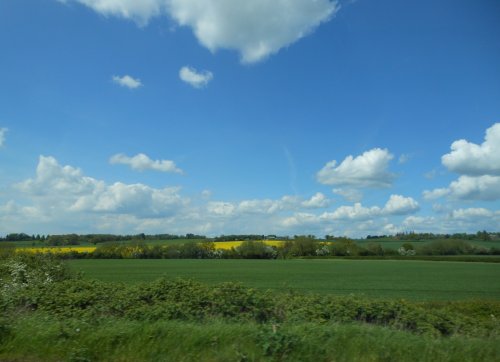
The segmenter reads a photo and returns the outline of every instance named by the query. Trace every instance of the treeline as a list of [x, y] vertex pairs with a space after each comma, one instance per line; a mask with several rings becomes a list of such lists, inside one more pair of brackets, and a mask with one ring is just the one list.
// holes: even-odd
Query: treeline
[[229, 235], [222, 235], [209, 239], [217, 242], [232, 241], [244, 241], [255, 240], [253, 241], [260, 240], [267, 240], [271, 239], [272, 240], [276, 239], [285, 240], [290, 238], [286, 236], [266, 235], [260, 234], [262, 235], [254, 234], [233, 234]]
[[[0, 241], [14, 242], [27, 241], [42, 243], [49, 246], [65, 246], [87, 244], [91, 244], [96, 245], [101, 243], [129, 241], [168, 240], [204, 240], [221, 242], [228, 241], [232, 241], [291, 240], [298, 240], [306, 238], [311, 240], [342, 242], [350, 239], [345, 237], [329, 235], [325, 235], [323, 239], [319, 239], [312, 235], [294, 235], [293, 237], [272, 235], [254, 234], [239, 234], [223, 235], [211, 238], [206, 236], [189, 233], [184, 235], [168, 234], [146, 234], [142, 233], [129, 235], [103, 234], [77, 234], [73, 233], [69, 234], [49, 235], [29, 235], [25, 233], [10, 233], [4, 237], [0, 237]], [[406, 241], [413, 242], [435, 240], [489, 241], [500, 240], [500, 232], [479, 231], [474, 234], [461, 233], [449, 234], [417, 233], [412, 232], [404, 233], [399, 233], [395, 235], [367, 235], [366, 240], [375, 240], [380, 242], [387, 241]]]
[[398, 233], [394, 235], [369, 235], [365, 238], [368, 240], [378, 239], [382, 241], [426, 241], [431, 240], [452, 239], [456, 240], [477, 241], [485, 241], [500, 240], [500, 232], [489, 232], [482, 230], [484, 231], [479, 231], [473, 234], [464, 233], [444, 234], [424, 233], [406, 232], [402, 233]]
[[500, 255], [500, 248], [488, 248], [474, 245], [462, 240], [437, 240], [427, 244], [416, 247], [407, 241], [398, 249], [384, 248], [382, 243], [371, 242], [366, 244], [358, 244], [354, 241], [349, 239], [333, 242], [326, 242], [308, 238], [300, 238], [284, 241], [280, 246], [271, 246], [262, 241], [244, 241], [239, 246], [228, 249], [216, 249], [214, 241], [190, 242], [176, 244], [150, 245], [142, 241], [134, 241], [130, 243], [113, 243], [101, 245], [93, 251], [86, 253], [72, 252], [59, 254], [61, 258], [118, 259], [287, 259], [299, 257], [395, 257], [399, 258], [408, 257], [439, 256]]
[[155, 234], [147, 235], [143, 233], [131, 235], [99, 234], [86, 234], [82, 235], [71, 233], [73, 234], [47, 235], [30, 235], [23, 233], [11, 233], [0, 239], [0, 241], [14, 242], [25, 241], [41, 242], [49, 246], [67, 246], [84, 244], [86, 243], [95, 245], [100, 243], [111, 242], [116, 242], [138, 240], [195, 240], [206, 239], [206, 237], [202, 235], [198, 235], [189, 233], [184, 235], [164, 234]]

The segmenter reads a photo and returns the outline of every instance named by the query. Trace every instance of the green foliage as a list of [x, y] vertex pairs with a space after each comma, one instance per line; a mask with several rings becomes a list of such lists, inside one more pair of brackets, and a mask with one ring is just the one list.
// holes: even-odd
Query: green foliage
[[8, 337], [0, 341], [0, 360], [11, 361], [202, 361], [313, 361], [317, 360], [356, 361], [495, 361], [500, 353], [499, 339], [493, 337], [480, 339], [457, 336], [450, 338], [432, 338], [387, 328], [353, 324], [325, 324], [309, 323], [262, 325], [251, 323], [234, 323], [214, 320], [209, 323], [199, 323], [172, 321], [134, 321], [112, 318], [105, 318], [88, 323], [78, 319], [58, 320], [44, 314], [38, 313], [10, 321], [9, 326], [11, 331]]
[[330, 251], [330, 255], [337, 256], [351, 256], [358, 255], [359, 253], [359, 248], [353, 240], [347, 239], [343, 239], [333, 243], [329, 246]]
[[281, 328], [281, 325], [273, 324], [270, 327], [266, 325], [259, 334], [257, 341], [261, 347], [264, 355], [277, 360], [283, 361], [287, 360], [294, 350], [301, 348], [299, 346], [301, 338], [297, 334], [291, 333], [287, 328]]
[[240, 244], [235, 250], [236, 254], [242, 258], [247, 259], [275, 259], [278, 254], [275, 248], [267, 245], [261, 241], [245, 241]]
[[363, 248], [360, 248], [358, 252], [360, 254], [358, 255], [367, 256], [383, 256], [384, 254], [384, 250], [381, 244], [380, 243], [370, 242]]
[[[348, 296], [340, 297], [293, 293], [273, 293], [245, 287], [236, 283], [209, 285], [189, 280], [159, 279], [153, 282], [134, 285], [101, 282], [76, 278], [60, 267], [60, 261], [48, 256], [20, 256], [2, 260], [2, 276], [18, 277], [18, 268], [13, 262], [22, 263], [25, 285], [0, 296], [0, 360], [66, 360], [70, 361], [157, 360], [244, 360], [299, 361], [321, 359], [330, 356], [345, 360], [442, 360], [443, 352], [453, 360], [494, 360], [500, 351], [499, 330], [500, 301], [442, 302], [416, 303], [403, 300], [382, 300]], [[54, 277], [46, 283], [46, 273]], [[27, 275], [43, 276], [33, 279]]]
[[309, 236], [297, 236], [293, 240], [286, 242], [291, 244], [286, 248], [289, 248], [289, 252], [291, 256], [311, 256], [316, 255], [316, 250], [318, 250], [320, 246], [319, 241]]
[[461, 240], [456, 240], [451, 239], [447, 240], [436, 240], [417, 249], [417, 253], [423, 255], [465, 255], [474, 253], [474, 247], [469, 243], [465, 241]]
[[[123, 284], [64, 278], [56, 282], [44, 283], [31, 283], [2, 296], [2, 309], [8, 314], [21, 310], [44, 312], [61, 319], [74, 318], [90, 321], [102, 318], [124, 318], [128, 320], [152, 321], [159, 320], [178, 320], [197, 321], [221, 320], [237, 322], [274, 323], [330, 322], [345, 323], [358, 322], [386, 326], [425, 335], [444, 336], [459, 334], [478, 336], [487, 336], [498, 333], [499, 322], [491, 316], [500, 315], [500, 302], [474, 302], [475, 307], [460, 305], [460, 309], [455, 310], [452, 303], [439, 309], [432, 304], [428, 306], [403, 300], [378, 300], [349, 296], [341, 297], [312, 295], [292, 293], [271, 293], [249, 288], [233, 283], [225, 283], [213, 286], [187, 280], [160, 279], [155, 282], [129, 286]], [[485, 317], [485, 310], [490, 314], [490, 318]]]

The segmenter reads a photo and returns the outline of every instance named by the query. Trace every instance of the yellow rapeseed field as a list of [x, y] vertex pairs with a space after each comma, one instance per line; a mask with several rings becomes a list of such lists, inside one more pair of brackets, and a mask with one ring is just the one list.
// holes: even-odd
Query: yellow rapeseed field
[[[242, 241], [230, 241], [226, 242], [215, 242], [215, 245], [216, 249], [230, 250], [231, 248], [235, 248], [239, 246], [244, 242]], [[266, 245], [273, 246], [279, 246], [283, 244], [283, 240], [265, 240], [263, 241]]]
[[[46, 246], [48, 247], [24, 247], [16, 248], [16, 252], [41, 253], [53, 253], [57, 254], [73, 252], [84, 253], [90, 253], [97, 249], [95, 246], [74, 246], [52, 247]], [[215, 242], [215, 249], [230, 250], [231, 248], [235, 248], [241, 245], [244, 241], [230, 241], [226, 242]], [[263, 241], [266, 245], [273, 246], [278, 246], [282, 245], [283, 241], [281, 240], [265, 240]], [[132, 253], [135, 250], [131, 250]]]
[[84, 253], [89, 253], [94, 251], [97, 248], [93, 246], [71, 246], [69, 247], [28, 247], [16, 248], [16, 252], [40, 253], [55, 253], [57, 254], [73, 252]]

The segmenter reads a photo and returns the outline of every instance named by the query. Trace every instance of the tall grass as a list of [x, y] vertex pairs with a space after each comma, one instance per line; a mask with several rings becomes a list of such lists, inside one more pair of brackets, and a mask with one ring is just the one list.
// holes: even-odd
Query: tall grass
[[214, 321], [210, 323], [198, 323], [171, 321], [142, 322], [117, 319], [104, 319], [97, 324], [85, 323], [77, 319], [59, 321], [42, 314], [38, 314], [16, 320], [10, 327], [8, 335], [4, 335], [0, 347], [0, 359], [14, 361], [195, 361], [408, 361], [496, 361], [500, 353], [499, 339], [490, 338], [482, 339], [461, 337], [445, 338], [431, 338], [379, 327], [351, 324], [347, 325], [306, 323], [274, 325], [261, 325], [253, 323], [230, 323], [223, 321]]

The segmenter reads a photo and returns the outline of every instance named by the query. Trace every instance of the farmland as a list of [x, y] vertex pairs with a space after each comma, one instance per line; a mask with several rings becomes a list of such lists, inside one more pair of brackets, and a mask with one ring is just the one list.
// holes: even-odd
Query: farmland
[[82, 271], [85, 277], [110, 282], [135, 283], [154, 280], [163, 276], [171, 278], [188, 278], [211, 284], [230, 281], [256, 288], [283, 291], [293, 290], [299, 292], [306, 292], [341, 295], [352, 294], [383, 298], [402, 298], [416, 300], [452, 300], [478, 298], [500, 299], [500, 263], [481, 263], [375, 260], [297, 260], [156, 260], [130, 259], [128, 260], [73, 260], [69, 262], [72, 269]]
[[470, 361], [495, 360], [500, 352], [498, 316], [500, 312], [500, 263], [403, 260], [296, 259], [274, 260], [228, 259], [81, 259], [60, 260], [62, 253], [11, 253], [0, 260], [0, 277], [4, 284], [0, 292], [0, 306], [4, 314], [0, 321], [0, 360], [88, 360], [97, 361], [210, 360], [301, 361], [328, 358], [333, 360]]

